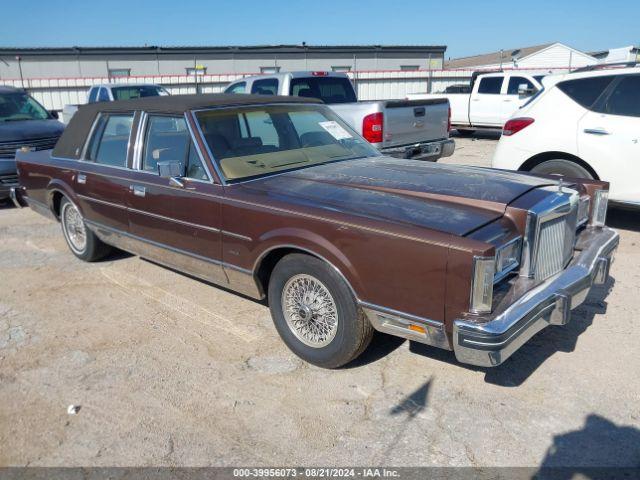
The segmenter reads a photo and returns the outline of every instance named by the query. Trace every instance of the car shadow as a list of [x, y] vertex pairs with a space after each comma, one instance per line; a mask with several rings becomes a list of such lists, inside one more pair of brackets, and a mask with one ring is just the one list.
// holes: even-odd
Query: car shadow
[[406, 340], [403, 338], [385, 334], [377, 331], [374, 331], [373, 337], [369, 345], [362, 354], [348, 364], [344, 365], [341, 369], [349, 369], [358, 368], [376, 362], [390, 354], [401, 346]]
[[450, 134], [452, 138], [465, 138], [473, 140], [499, 140], [502, 134], [501, 130], [491, 131], [493, 130], [479, 130], [469, 134], [461, 134], [456, 130], [451, 130]]
[[15, 208], [15, 207], [10, 199], [3, 199], [5, 200], [0, 200], [0, 210], [7, 210]]
[[572, 316], [569, 324], [559, 327], [553, 326], [546, 328], [534, 336], [517, 351], [504, 363], [496, 367], [488, 368], [471, 366], [458, 363], [453, 352], [439, 349], [415, 342], [410, 343], [410, 351], [438, 361], [442, 361], [475, 371], [484, 371], [484, 382], [505, 387], [516, 387], [523, 384], [545, 361], [557, 352], [571, 353], [575, 350], [579, 336], [587, 330], [592, 324], [596, 315], [601, 315], [605, 313], [607, 308], [606, 298], [613, 287], [615, 280], [609, 277], [607, 284], [593, 287], [584, 303], [578, 308], [572, 311]]
[[632, 231], [636, 232], [640, 232], [640, 210], [622, 207], [620, 206], [613, 205], [608, 208], [606, 224], [613, 228]]
[[532, 478], [543, 480], [554, 480], [580, 478], [590, 479], [615, 478], [638, 478], [640, 474], [640, 430], [632, 426], [621, 426], [597, 414], [591, 414], [586, 417], [583, 428], [554, 436], [553, 443], [548, 449], [538, 470]]

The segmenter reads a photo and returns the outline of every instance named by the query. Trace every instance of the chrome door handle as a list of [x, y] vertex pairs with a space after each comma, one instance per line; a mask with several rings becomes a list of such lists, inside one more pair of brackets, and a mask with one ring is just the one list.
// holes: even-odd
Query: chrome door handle
[[143, 186], [134, 185], [130, 185], [130, 191], [132, 191], [135, 196], [141, 197], [145, 197], [146, 193], [146, 188]]
[[86, 175], [82, 174], [78, 174], [77, 177], [77, 183], [80, 184], [86, 184]]
[[584, 129], [584, 133], [588, 134], [597, 135], [610, 135], [610, 133], [604, 129], [600, 128], [596, 128], [592, 129], [586, 128], [588, 129]]

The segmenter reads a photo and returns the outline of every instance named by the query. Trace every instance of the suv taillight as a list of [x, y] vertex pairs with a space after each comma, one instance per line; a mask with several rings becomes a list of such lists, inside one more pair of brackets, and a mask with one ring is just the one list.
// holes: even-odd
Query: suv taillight
[[506, 136], [510, 136], [522, 130], [533, 123], [534, 123], [534, 118], [523, 117], [521, 118], [516, 118], [508, 120], [504, 125], [502, 135]]
[[383, 125], [384, 121], [382, 112], [375, 113], [364, 116], [362, 130], [364, 138], [371, 143], [381, 143], [383, 140]]

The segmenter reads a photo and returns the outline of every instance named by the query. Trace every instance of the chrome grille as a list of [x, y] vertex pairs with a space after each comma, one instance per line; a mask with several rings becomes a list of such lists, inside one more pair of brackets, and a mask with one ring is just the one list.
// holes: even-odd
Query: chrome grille
[[17, 185], [18, 183], [18, 176], [14, 174], [10, 175], [0, 175], [0, 185], [9, 186]]
[[59, 137], [55, 136], [56, 137], [51, 137], [5, 142], [0, 142], [0, 158], [15, 158], [15, 151], [23, 147], [27, 147], [36, 150], [44, 150], [53, 149]]
[[561, 271], [565, 266], [572, 256], [575, 237], [575, 221], [572, 226], [570, 221], [572, 214], [562, 216], [543, 222], [540, 226], [536, 263], [535, 276], [536, 280], [543, 280], [548, 278]]

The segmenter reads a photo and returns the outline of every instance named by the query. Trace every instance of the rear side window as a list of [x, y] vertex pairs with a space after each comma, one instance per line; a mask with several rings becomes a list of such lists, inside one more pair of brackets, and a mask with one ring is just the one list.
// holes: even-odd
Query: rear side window
[[615, 77], [613, 76], [599, 76], [565, 81], [558, 84], [558, 88], [564, 93], [584, 108], [590, 109], [604, 91], [611, 83]]
[[276, 95], [278, 88], [278, 79], [264, 79], [254, 81], [251, 90], [251, 94], [268, 95]]
[[486, 77], [481, 79], [478, 90], [478, 93], [483, 94], [500, 94], [501, 89], [504, 77]]
[[94, 129], [94, 133], [89, 148], [87, 159], [99, 164], [120, 167], [126, 167], [129, 138], [133, 121], [133, 114], [116, 114], [112, 115], [101, 115]]
[[520, 85], [526, 85], [527, 90], [537, 90], [533, 83], [527, 79], [523, 77], [510, 77], [509, 81], [507, 93], [509, 95], [518, 95]]
[[328, 104], [349, 103], [353, 103], [357, 102], [355, 91], [349, 79], [342, 77], [311, 77], [309, 78], [299, 78], [291, 80], [290, 93], [293, 96], [317, 98]]
[[232, 85], [225, 90], [225, 93], [233, 93], [238, 94], [245, 93], [246, 87], [246, 82], [241, 82], [233, 85]]
[[604, 112], [613, 115], [640, 117], [640, 75], [624, 76], [613, 90], [613, 91], [605, 103]]

